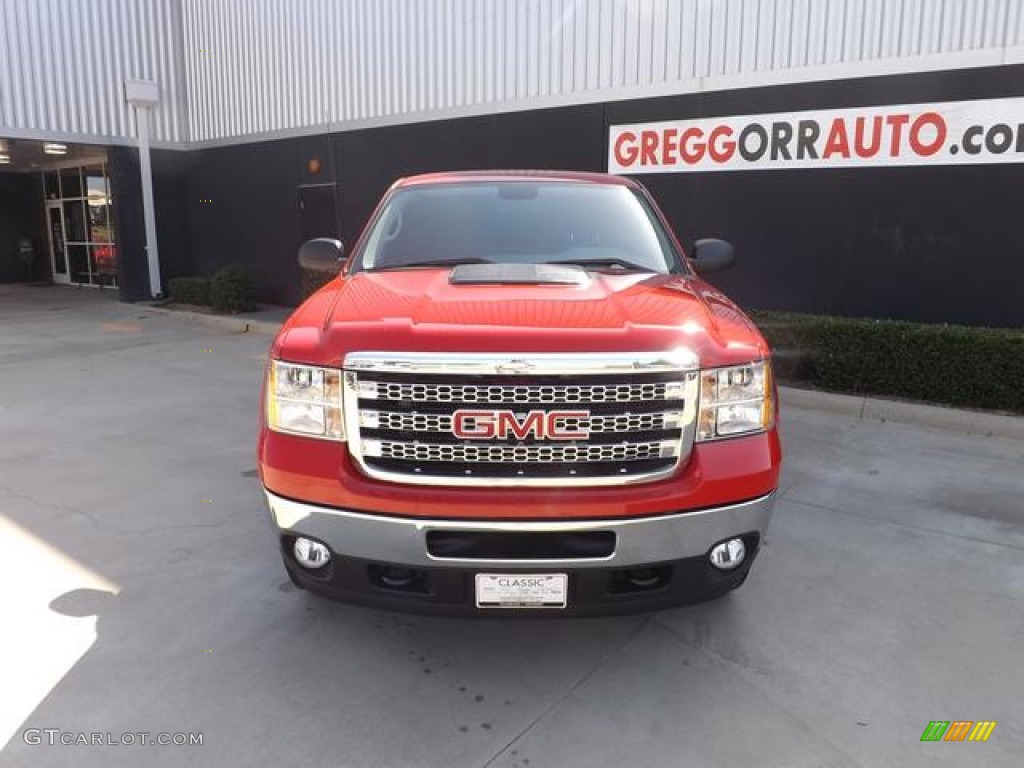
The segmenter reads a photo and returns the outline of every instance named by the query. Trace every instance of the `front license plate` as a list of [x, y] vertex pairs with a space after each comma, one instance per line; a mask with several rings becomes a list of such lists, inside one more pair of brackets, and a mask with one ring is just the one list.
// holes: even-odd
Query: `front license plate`
[[480, 608], [566, 608], [567, 574], [476, 574], [476, 606]]

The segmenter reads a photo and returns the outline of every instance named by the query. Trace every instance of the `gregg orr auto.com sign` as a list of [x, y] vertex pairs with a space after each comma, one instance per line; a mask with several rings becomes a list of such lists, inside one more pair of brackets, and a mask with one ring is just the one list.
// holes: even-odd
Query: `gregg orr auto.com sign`
[[735, 116], [614, 126], [610, 128], [608, 168], [610, 173], [631, 174], [712, 171], [926, 165], [956, 165], [1024, 162], [1024, 98], [1000, 99]]

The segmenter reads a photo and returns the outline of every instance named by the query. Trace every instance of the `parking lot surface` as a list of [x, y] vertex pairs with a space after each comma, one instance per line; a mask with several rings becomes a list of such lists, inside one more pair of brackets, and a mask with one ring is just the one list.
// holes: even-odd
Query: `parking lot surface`
[[[719, 601], [650, 615], [598, 620], [470, 621], [400, 615], [337, 604], [295, 590], [281, 566], [254, 468], [260, 380], [270, 336], [232, 332], [116, 302], [93, 291], [0, 287], [0, 570], [3, 618], [0, 636], [0, 764], [12, 766], [318, 765], [542, 768], [546, 766], [1021, 766], [1024, 758], [1024, 443], [782, 407], [786, 459], [781, 495], [763, 552], [743, 589]], [[991, 720], [999, 723], [986, 743], [920, 743], [931, 720]], [[149, 745], [160, 734], [201, 734], [202, 745]], [[62, 733], [115, 742], [138, 733], [133, 744], [61, 745]]]

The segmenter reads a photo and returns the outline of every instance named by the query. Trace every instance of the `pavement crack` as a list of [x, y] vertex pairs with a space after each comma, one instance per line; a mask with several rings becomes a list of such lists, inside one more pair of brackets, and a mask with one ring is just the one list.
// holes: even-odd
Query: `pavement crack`
[[15, 490], [9, 486], [4, 485], [0, 487], [5, 495], [13, 499], [21, 500], [42, 508], [75, 515], [81, 515], [97, 526], [108, 527], [104, 522], [85, 509], [64, 504], [46, 501], [37, 498], [29, 494], [22, 493]]
[[483, 764], [482, 768], [488, 768], [500, 757], [519, 742], [538, 724], [599, 672], [606, 667], [609, 662], [631, 644], [636, 637], [652, 622], [653, 616], [648, 615], [643, 617], [629, 633], [625, 639], [602, 656], [597, 663], [576, 682], [555, 699], [551, 703]]

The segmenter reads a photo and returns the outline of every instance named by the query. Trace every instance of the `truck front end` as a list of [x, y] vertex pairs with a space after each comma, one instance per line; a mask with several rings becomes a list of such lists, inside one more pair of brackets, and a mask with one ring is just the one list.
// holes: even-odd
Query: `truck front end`
[[[652, 201], [632, 183], [595, 176], [460, 176], [419, 179], [397, 185], [381, 205], [343, 273], [293, 315], [272, 345], [259, 448], [261, 474], [287, 573], [302, 588], [346, 601], [450, 615], [590, 615], [654, 610], [725, 594], [743, 583], [762, 544], [774, 501], [781, 461], [775, 385], [765, 342], [736, 306], [693, 273]], [[632, 222], [614, 221], [613, 212], [634, 205]], [[423, 247], [441, 231], [444, 247]]]

